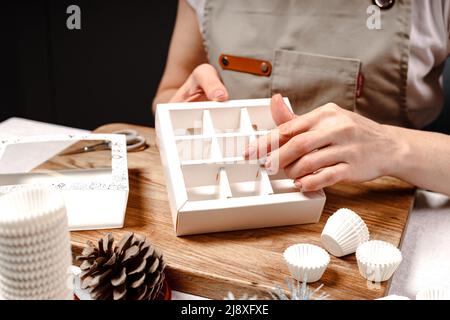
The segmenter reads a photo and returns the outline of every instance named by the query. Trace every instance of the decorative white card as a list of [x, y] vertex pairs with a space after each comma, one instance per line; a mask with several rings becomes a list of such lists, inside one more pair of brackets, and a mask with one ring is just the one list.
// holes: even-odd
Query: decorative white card
[[8, 193], [22, 188], [33, 187], [47, 187], [62, 191], [65, 200], [70, 230], [80, 230], [114, 228], [123, 227], [129, 190], [128, 179], [127, 156], [126, 140], [123, 135], [109, 134], [78, 134], [74, 135], [45, 135], [0, 139], [0, 161], [14, 161], [6, 155], [8, 149], [18, 145], [48, 142], [54, 143], [88, 141], [105, 141], [110, 143], [110, 166], [105, 168], [48, 170], [26, 173], [0, 174], [0, 195]]

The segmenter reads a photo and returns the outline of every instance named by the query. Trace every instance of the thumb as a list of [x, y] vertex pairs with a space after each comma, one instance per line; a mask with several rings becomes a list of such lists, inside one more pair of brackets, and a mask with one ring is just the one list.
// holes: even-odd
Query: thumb
[[272, 116], [273, 119], [276, 125], [278, 126], [286, 122], [295, 118], [295, 114], [291, 112], [291, 110], [285, 104], [281, 95], [279, 94], [275, 94], [271, 99], [270, 108]]
[[228, 93], [225, 87], [221, 81], [217, 72], [213, 66], [208, 64], [202, 64], [195, 69], [192, 74], [194, 82], [196, 86], [203, 90], [208, 100], [219, 101], [224, 101], [228, 99]]

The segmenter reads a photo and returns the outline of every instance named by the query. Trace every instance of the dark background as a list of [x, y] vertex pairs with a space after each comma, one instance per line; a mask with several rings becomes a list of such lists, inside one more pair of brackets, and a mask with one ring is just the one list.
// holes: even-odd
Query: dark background
[[[105, 123], [126, 122], [150, 126], [154, 125], [151, 104], [163, 71], [177, 8], [177, 0], [152, 1], [148, 0], [40, 0], [28, 1], [18, 0], [0, 5], [0, 46], [1, 58], [0, 121], [15, 116], [88, 129], [93, 129]], [[445, 82], [446, 106], [441, 118], [428, 129], [450, 133], [450, 71], [450, 63], [448, 63]], [[81, 8], [81, 30], [68, 30], [66, 26], [67, 6], [75, 4]]]
[[[0, 12], [2, 31], [0, 48], [2, 57], [0, 75], [2, 79], [0, 103], [0, 121], [15, 116], [89, 129], [111, 122], [125, 122], [153, 126], [154, 122], [151, 110], [151, 104], [165, 65], [165, 61], [177, 9], [177, 0], [163, 1], [140, 0], [124, 1], [102, 0], [80, 1], [48, 0], [20, 1], [0, 5]], [[81, 30], [70, 30], [66, 28], [67, 6], [75, 4], [81, 8]]]

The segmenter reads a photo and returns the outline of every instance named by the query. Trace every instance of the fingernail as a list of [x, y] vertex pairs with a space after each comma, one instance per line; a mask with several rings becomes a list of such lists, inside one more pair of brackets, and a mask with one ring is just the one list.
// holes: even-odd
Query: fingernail
[[289, 113], [293, 114], [293, 112], [288, 108], [284, 102], [283, 98], [281, 94], [278, 94], [277, 97], [277, 102], [280, 107], [286, 108], [289, 112]]
[[271, 175], [275, 173], [274, 170], [273, 166], [271, 165], [273, 164], [271, 158], [272, 157], [268, 157], [266, 160], [265, 164], [265, 168], [268, 174]]
[[254, 145], [250, 144], [245, 150], [243, 155], [245, 159], [246, 158], [251, 158], [255, 155], [256, 151], [256, 147]]
[[224, 97], [225, 96], [225, 92], [224, 91], [219, 89], [220, 90], [216, 90], [213, 94], [213, 98], [215, 99], [219, 99]]
[[300, 181], [301, 180], [295, 180], [294, 183], [297, 188], [301, 191], [302, 187], [302, 185]]
[[279, 104], [283, 102], [282, 96], [281, 94], [277, 94], [275, 95], [276, 103], [277, 103]]

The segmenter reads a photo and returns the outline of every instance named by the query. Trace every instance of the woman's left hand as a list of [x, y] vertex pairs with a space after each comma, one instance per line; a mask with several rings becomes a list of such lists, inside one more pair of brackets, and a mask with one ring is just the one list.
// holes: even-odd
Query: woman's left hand
[[280, 95], [276, 95], [272, 97], [271, 106], [272, 116], [278, 128], [271, 131], [269, 135], [260, 138], [246, 148], [243, 156], [247, 159], [263, 157], [270, 153], [267, 157], [265, 166], [269, 174], [276, 174], [280, 169], [284, 169], [286, 175], [295, 180], [295, 185], [303, 191], [314, 191], [341, 182], [360, 182], [372, 180], [380, 176], [389, 175], [392, 169], [398, 165], [396, 160], [404, 147], [396, 138], [390, 126], [382, 125], [355, 113], [341, 108], [335, 104], [329, 103], [301, 116], [293, 115], [285, 105]]

